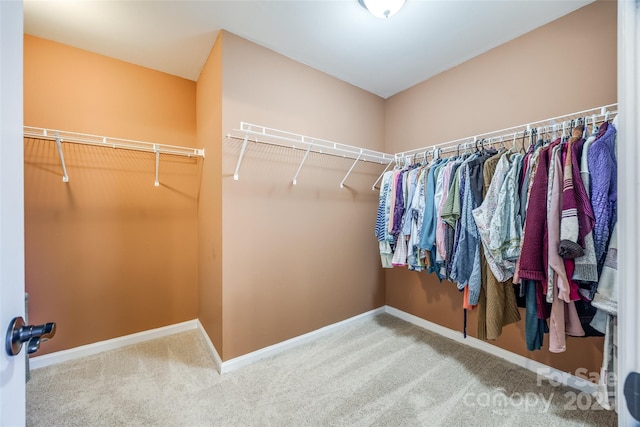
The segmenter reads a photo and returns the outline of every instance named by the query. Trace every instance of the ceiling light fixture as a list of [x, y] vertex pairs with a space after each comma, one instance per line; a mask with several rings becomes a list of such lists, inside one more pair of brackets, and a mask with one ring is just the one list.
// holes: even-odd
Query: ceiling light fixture
[[359, 4], [370, 12], [373, 16], [380, 18], [388, 18], [396, 14], [404, 5], [406, 0], [358, 0]]

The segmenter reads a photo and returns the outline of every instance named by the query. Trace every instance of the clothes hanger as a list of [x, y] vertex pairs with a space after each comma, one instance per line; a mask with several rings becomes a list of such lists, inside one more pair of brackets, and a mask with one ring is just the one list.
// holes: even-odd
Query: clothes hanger
[[550, 126], [547, 126], [543, 127], [543, 132], [542, 145], [546, 145], [546, 144], [550, 143], [551, 139], [551, 128]]
[[573, 134], [573, 130], [575, 126], [575, 120], [571, 119], [569, 123], [569, 132], [568, 137], [571, 138]]
[[538, 147], [539, 145], [537, 144], [543, 144], [546, 133], [546, 127], [542, 126], [538, 128], [539, 132], [539, 136], [534, 147]]

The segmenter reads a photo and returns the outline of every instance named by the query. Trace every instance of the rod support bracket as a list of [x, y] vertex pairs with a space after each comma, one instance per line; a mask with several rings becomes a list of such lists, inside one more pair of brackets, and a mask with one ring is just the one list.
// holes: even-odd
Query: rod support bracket
[[59, 157], [61, 162], [61, 166], [63, 171], [63, 176], [62, 181], [66, 183], [69, 182], [69, 178], [67, 172], [64, 156], [61, 145], [63, 140], [64, 139], [60, 138], [59, 134], [56, 130], [55, 135], [55, 140]]
[[153, 147], [154, 148], [155, 154], [155, 180], [154, 185], [155, 187], [159, 187], [160, 183], [159, 182], [159, 166], [160, 154], [158, 146], [155, 143]]

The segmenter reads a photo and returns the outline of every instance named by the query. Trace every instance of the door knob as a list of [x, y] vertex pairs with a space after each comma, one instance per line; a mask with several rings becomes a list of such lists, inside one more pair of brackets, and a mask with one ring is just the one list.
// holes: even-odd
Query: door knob
[[23, 343], [28, 342], [27, 349], [29, 354], [33, 353], [38, 350], [40, 343], [52, 338], [55, 334], [56, 330], [56, 326], [54, 322], [46, 323], [42, 325], [25, 325], [23, 317], [15, 317], [10, 323], [6, 336], [6, 344], [5, 348], [8, 355], [13, 356], [20, 354]]
[[627, 403], [627, 408], [630, 414], [634, 417], [636, 421], [640, 421], [640, 373], [636, 372], [631, 372], [627, 377], [624, 384], [623, 390]]

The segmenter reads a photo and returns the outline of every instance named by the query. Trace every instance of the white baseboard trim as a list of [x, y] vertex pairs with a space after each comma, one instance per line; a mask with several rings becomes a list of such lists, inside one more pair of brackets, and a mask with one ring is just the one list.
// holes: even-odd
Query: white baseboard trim
[[222, 369], [223, 363], [221, 357], [218, 352], [213, 343], [206, 332], [202, 324], [198, 318], [197, 323], [197, 327], [202, 334], [207, 344], [209, 350], [213, 357], [216, 368], [219, 373], [222, 373]]
[[426, 320], [390, 306], [385, 306], [385, 312], [422, 328], [436, 333], [445, 337], [506, 360], [514, 364], [529, 370], [537, 374], [539, 379], [544, 378], [549, 380], [554, 384], [562, 384], [592, 395], [597, 393], [597, 385], [587, 380], [565, 372], [493, 345], [485, 341], [472, 337], [464, 338], [461, 333]]
[[189, 321], [158, 328], [111, 339], [56, 352], [40, 356], [30, 358], [29, 363], [30, 370], [37, 369], [56, 364], [116, 349], [150, 340], [167, 336], [197, 328], [198, 321], [195, 319]]
[[287, 340], [223, 362], [222, 361], [220, 372], [222, 374], [232, 371], [256, 362], [260, 360], [283, 352], [314, 340], [335, 330], [348, 324], [360, 319], [373, 317], [386, 311], [384, 306], [321, 328], [310, 332]]

